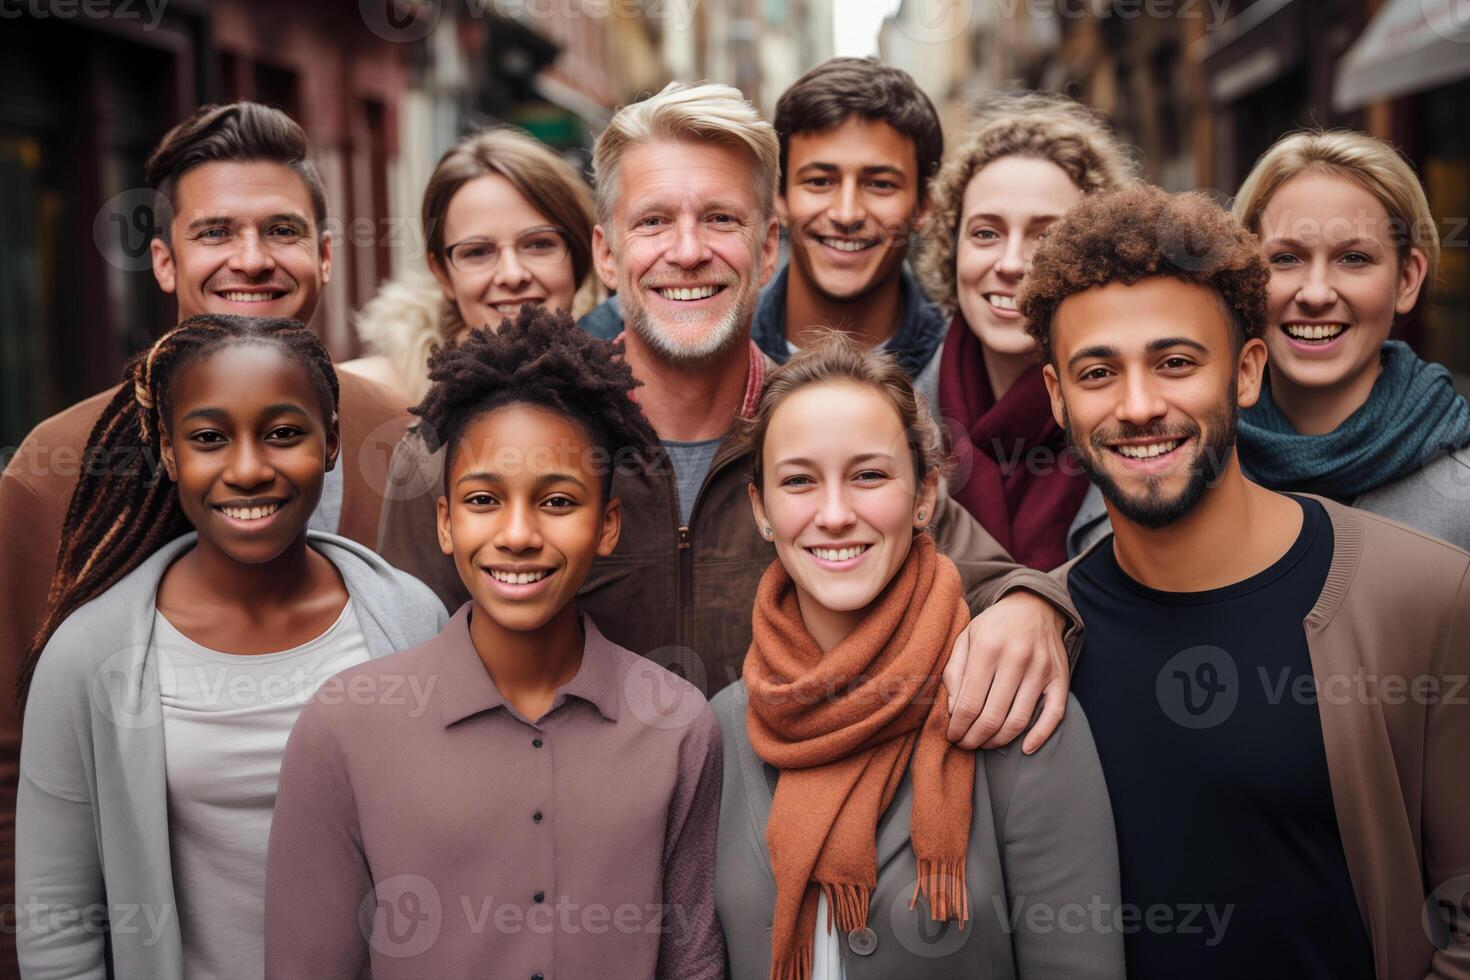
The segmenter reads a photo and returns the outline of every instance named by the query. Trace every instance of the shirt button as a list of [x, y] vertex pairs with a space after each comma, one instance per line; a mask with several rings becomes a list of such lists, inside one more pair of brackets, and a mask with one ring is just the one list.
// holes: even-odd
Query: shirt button
[[539, 738], [535, 738], [532, 742], [533, 748], [539, 748], [543, 746], [543, 740]]
[[876, 950], [878, 943], [876, 933], [870, 928], [865, 926], [848, 934], [848, 941], [850, 949], [856, 954], [862, 956], [869, 956]]
[[545, 899], [545, 893], [542, 891], [537, 891], [533, 897], [535, 903], [542, 903]]
[[538, 810], [533, 813], [533, 821], [537, 822], [541, 822], [543, 818], [542, 812]]

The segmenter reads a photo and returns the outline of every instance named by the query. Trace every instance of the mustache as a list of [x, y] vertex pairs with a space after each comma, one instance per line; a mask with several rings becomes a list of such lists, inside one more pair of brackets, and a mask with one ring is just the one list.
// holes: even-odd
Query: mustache
[[1126, 440], [1140, 440], [1167, 441], [1177, 439], [1189, 439], [1201, 435], [1199, 425], [1191, 424], [1168, 426], [1160, 424], [1141, 426], [1126, 422], [1121, 422], [1108, 427], [1095, 430], [1088, 440], [1093, 449], [1100, 451], [1109, 449], [1113, 443]]

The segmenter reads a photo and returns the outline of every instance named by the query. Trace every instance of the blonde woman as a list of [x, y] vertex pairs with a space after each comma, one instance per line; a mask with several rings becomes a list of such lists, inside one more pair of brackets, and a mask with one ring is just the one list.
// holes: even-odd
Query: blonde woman
[[1089, 487], [1087, 477], [1067, 452], [1064, 435], [1053, 419], [1033, 344], [1015, 302], [1037, 243], [1052, 223], [1085, 196], [1130, 184], [1137, 178], [1131, 154], [1090, 110], [1067, 97], [1031, 93], [998, 97], [981, 105], [971, 136], [946, 162], [932, 185], [934, 227], [918, 262], [931, 296], [952, 318], [939, 363], [939, 405], [957, 454], [956, 476], [948, 491], [1020, 562], [1047, 571], [1066, 559], [1066, 533]]
[[527, 303], [579, 315], [594, 306], [601, 292], [591, 271], [592, 193], [580, 175], [552, 150], [521, 131], [495, 127], [472, 134], [445, 153], [429, 179], [421, 208], [428, 266], [410, 270], [388, 284], [358, 315], [355, 328], [371, 354], [340, 366], [385, 384], [401, 396], [406, 406], [420, 400], [428, 388], [427, 361], [431, 351], [481, 325], [497, 326]]
[[1268, 386], [1257, 405], [1240, 416], [1240, 449], [1243, 466], [1269, 487], [1317, 493], [1386, 516], [1463, 547], [1470, 547], [1470, 516], [1465, 489], [1470, 480], [1470, 407], [1454, 390], [1448, 370], [1418, 358], [1405, 343], [1388, 339], [1396, 321], [1413, 310], [1434, 280], [1441, 243], [1418, 176], [1392, 146], [1366, 134], [1347, 131], [1303, 131], [1283, 137], [1262, 156], [1244, 182], [1233, 207], [1236, 217], [1259, 237], [1271, 271]]

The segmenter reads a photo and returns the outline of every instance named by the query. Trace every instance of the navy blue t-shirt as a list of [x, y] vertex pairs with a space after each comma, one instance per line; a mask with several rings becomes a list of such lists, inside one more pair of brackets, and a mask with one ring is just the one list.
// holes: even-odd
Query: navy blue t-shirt
[[1303, 528], [1289, 551], [1266, 570], [1231, 586], [1197, 593], [1166, 593], [1138, 584], [1120, 568], [1109, 537], [1071, 570], [1068, 587], [1087, 631], [1071, 687], [1088, 717], [1108, 786], [1118, 835], [1123, 904], [1112, 923], [1123, 932], [1130, 980], [1374, 980], [1371, 944], [1353, 893], [1336, 819], [1303, 620], [1318, 600], [1334, 553], [1331, 522], [1318, 502], [1295, 497], [1304, 509]]

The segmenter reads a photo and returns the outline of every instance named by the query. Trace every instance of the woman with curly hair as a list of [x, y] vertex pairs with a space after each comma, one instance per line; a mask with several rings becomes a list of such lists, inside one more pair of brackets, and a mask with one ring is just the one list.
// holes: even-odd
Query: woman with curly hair
[[1234, 204], [1235, 216], [1259, 237], [1270, 269], [1269, 375], [1263, 397], [1240, 417], [1240, 448], [1243, 464], [1255, 479], [1273, 488], [1317, 493], [1395, 519], [1462, 547], [1470, 548], [1470, 514], [1465, 487], [1470, 483], [1470, 410], [1444, 366], [1424, 362], [1403, 342], [1389, 339], [1395, 323], [1412, 312], [1434, 281], [1440, 248], [1437, 228], [1420, 182], [1409, 165], [1391, 146], [1367, 134], [1345, 131], [1304, 131], [1285, 136], [1261, 157], [1243, 184]]
[[384, 286], [356, 317], [356, 330], [372, 354], [343, 364], [342, 368], [383, 383], [402, 397], [406, 406], [419, 400], [428, 389], [427, 362], [431, 352], [478, 326], [497, 327], [505, 317], [514, 318], [523, 305], [537, 305], [579, 316], [596, 304], [602, 289], [591, 272], [592, 194], [583, 178], [551, 149], [519, 130], [497, 127], [469, 134], [440, 158], [425, 190], [421, 211], [428, 267], [409, 270]]
[[[566, 314], [528, 306], [496, 332], [481, 328], [430, 358], [431, 390], [415, 411], [447, 456], [437, 535], [471, 596], [437, 637], [401, 655], [342, 674], [304, 711], [287, 748], [267, 867], [266, 967], [272, 978], [623, 976], [719, 980], [724, 974], [723, 948], [713, 906], [713, 871], [720, 785], [720, 742], [712, 711], [694, 686], [605, 638], [575, 600], [595, 557], [609, 556], [620, 538], [622, 505], [611, 493], [613, 468], [642, 465], [657, 439], [630, 392], [637, 385], [617, 346], [584, 333]], [[408, 696], [354, 699], [353, 690], [386, 691], [391, 683]]]
[[932, 228], [918, 262], [930, 294], [952, 317], [939, 365], [939, 408], [954, 446], [956, 471], [949, 490], [1019, 562], [1047, 571], [1066, 559], [1066, 532], [1087, 490], [1087, 478], [1066, 449], [1064, 436], [1051, 417], [1040, 368], [1016, 302], [1032, 254], [1049, 225], [1085, 196], [1123, 186], [1135, 181], [1135, 164], [1124, 147], [1089, 109], [1063, 96], [1030, 93], [998, 96], [980, 107], [971, 136], [946, 162], [933, 184]]

